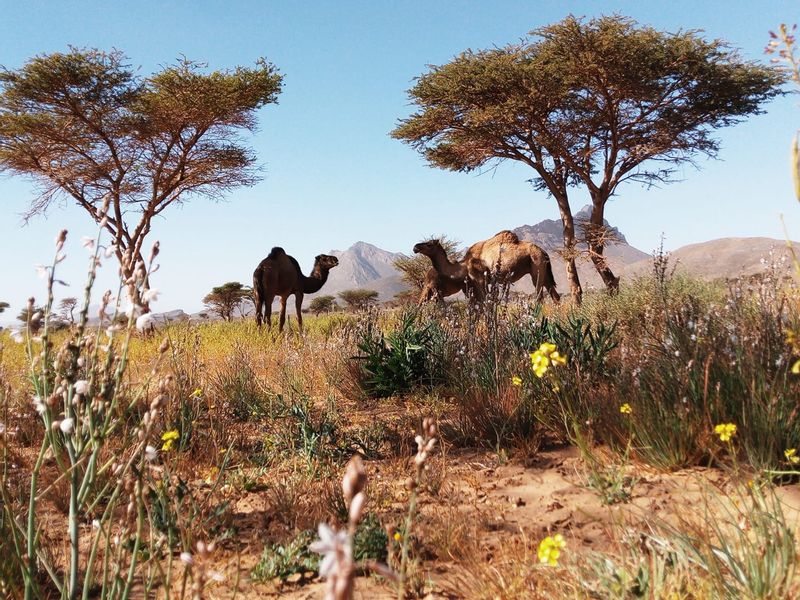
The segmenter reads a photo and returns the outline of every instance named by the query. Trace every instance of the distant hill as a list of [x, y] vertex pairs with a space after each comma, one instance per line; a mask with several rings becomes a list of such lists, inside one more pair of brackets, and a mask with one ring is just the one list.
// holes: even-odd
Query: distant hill
[[[670, 253], [670, 262], [675, 265], [677, 270], [705, 279], [729, 279], [751, 276], [765, 271], [771, 263], [779, 266], [782, 271], [789, 272], [792, 267], [791, 255], [786, 241], [768, 238], [753, 237], [751, 238], [725, 238], [684, 246]], [[628, 276], [649, 271], [653, 266], [649, 259], [627, 265], [620, 273]], [[793, 242], [795, 251], [800, 258], [800, 243]]]

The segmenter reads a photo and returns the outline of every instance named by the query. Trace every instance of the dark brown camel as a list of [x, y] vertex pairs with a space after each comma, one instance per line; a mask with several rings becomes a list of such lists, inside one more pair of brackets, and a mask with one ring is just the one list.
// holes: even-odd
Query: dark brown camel
[[439, 241], [434, 239], [416, 244], [412, 250], [416, 253], [430, 257], [433, 267], [426, 274], [424, 283], [419, 300], [420, 305], [434, 298], [442, 302], [445, 297], [453, 295], [461, 291], [468, 295], [468, 270], [464, 262], [450, 262], [447, 253]]
[[465, 290], [465, 286], [464, 282], [440, 276], [433, 267], [426, 273], [424, 282], [418, 302], [419, 306], [434, 299], [439, 302], [443, 302], [445, 298]]
[[[258, 266], [253, 275], [253, 286], [256, 322], [260, 328], [264, 317], [269, 329], [271, 325], [271, 315], [273, 299], [278, 296], [281, 300], [279, 331], [283, 331], [286, 318], [286, 305], [288, 297], [294, 294], [299, 331], [302, 333], [302, 305], [304, 294], [318, 292], [327, 280], [330, 269], [338, 265], [338, 258], [323, 254], [316, 256], [313, 270], [309, 276], [303, 275], [297, 260], [286, 254], [282, 248], [276, 246]], [[262, 306], [264, 315], [262, 318]]]

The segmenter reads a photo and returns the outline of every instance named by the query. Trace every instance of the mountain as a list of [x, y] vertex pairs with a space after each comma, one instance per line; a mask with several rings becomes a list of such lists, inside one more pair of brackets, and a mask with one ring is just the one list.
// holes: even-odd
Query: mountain
[[370, 289], [378, 292], [380, 301], [390, 300], [399, 292], [403, 291], [406, 287], [394, 265], [394, 261], [404, 256], [403, 254], [390, 252], [360, 240], [345, 251], [333, 250], [329, 253], [339, 258], [339, 265], [330, 271], [328, 280], [318, 295], [336, 295], [340, 292], [346, 290], [360, 288]]
[[[533, 242], [547, 251], [550, 256], [557, 285], [562, 292], [568, 291], [569, 287], [567, 281], [564, 262], [559, 252], [563, 245], [563, 226], [560, 220], [546, 219], [535, 225], [523, 225], [513, 230], [521, 240]], [[630, 245], [621, 231], [604, 220], [604, 224], [610, 236], [616, 242], [606, 245], [604, 253], [613, 272], [622, 271], [629, 265], [650, 259], [650, 255]], [[583, 288], [602, 287], [602, 281], [591, 262], [582, 257], [576, 263]], [[587, 205], [573, 215], [578, 236], [582, 234], [582, 225], [590, 220], [591, 207]], [[530, 278], [525, 278], [514, 285], [515, 291], [532, 292], [533, 288]], [[586, 244], [578, 244], [579, 249], [586, 249]]]

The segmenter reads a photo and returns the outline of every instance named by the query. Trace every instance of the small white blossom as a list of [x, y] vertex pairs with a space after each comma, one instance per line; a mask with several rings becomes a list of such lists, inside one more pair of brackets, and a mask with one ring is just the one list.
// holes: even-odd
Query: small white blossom
[[144, 331], [151, 328], [154, 324], [155, 320], [152, 313], [147, 313], [140, 316], [136, 319], [136, 328], [140, 331]]
[[74, 429], [74, 418], [66, 418], [60, 422], [59, 427], [61, 431], [65, 434], [71, 434]]
[[81, 245], [85, 248], [91, 251], [94, 250], [95, 244], [95, 239], [87, 236], [83, 236], [85, 237], [82, 237]]
[[146, 460], [150, 462], [154, 462], [158, 457], [158, 453], [157, 449], [150, 445], [147, 445], [145, 449], [145, 456]]
[[39, 277], [43, 279], [47, 277], [49, 270], [47, 266], [39, 264], [35, 265], [34, 266], [34, 267], [38, 276]]
[[42, 400], [40, 396], [33, 396], [33, 404], [35, 409], [37, 413], [42, 414], [47, 410], [46, 404]]
[[159, 290], [153, 288], [145, 291], [142, 296], [143, 300], [148, 303], [152, 301], [157, 301], [160, 294]]
[[74, 387], [76, 393], [83, 395], [87, 393], [89, 389], [89, 382], [86, 380], [79, 380], [75, 382]]
[[113, 245], [110, 245], [105, 249], [104, 254], [105, 258], [109, 258], [116, 253], [117, 247], [118, 246], [111, 244]]
[[350, 554], [350, 546], [348, 537], [345, 531], [335, 531], [331, 527], [324, 523], [320, 523], [318, 530], [320, 539], [310, 544], [309, 549], [313, 552], [324, 555], [319, 567], [319, 573], [321, 577], [326, 578], [340, 571], [344, 564]]
[[194, 562], [194, 560], [192, 554], [188, 552], [182, 552], [180, 555], [180, 560], [186, 564], [191, 566]]

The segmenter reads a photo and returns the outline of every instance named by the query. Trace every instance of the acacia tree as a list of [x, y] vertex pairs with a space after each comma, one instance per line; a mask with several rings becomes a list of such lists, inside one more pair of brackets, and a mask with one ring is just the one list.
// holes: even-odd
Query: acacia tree
[[[120, 52], [72, 49], [68, 52], [35, 57], [17, 71], [0, 69], [0, 171], [31, 177], [39, 187], [39, 195], [32, 201], [26, 218], [45, 211], [57, 198], [72, 199], [111, 234], [123, 277], [130, 278], [143, 261], [143, 247], [153, 220], [169, 206], [199, 195], [217, 199], [236, 186], [251, 185], [257, 182], [254, 153], [242, 140], [240, 132], [256, 128], [256, 109], [276, 101], [283, 81], [274, 66], [261, 58], [254, 68], [238, 67], [231, 71], [204, 72], [204, 64], [183, 60], [146, 78], [136, 75]], [[147, 301], [136, 297], [133, 301], [147, 309]]]
[[341, 291], [338, 295], [346, 304], [351, 310], [365, 310], [376, 303], [380, 294], [376, 291], [368, 289], [352, 289]]
[[604, 206], [623, 181], [634, 180], [649, 186], [670, 181], [678, 165], [692, 161], [696, 155], [716, 156], [720, 146], [712, 132], [758, 112], [763, 102], [780, 93], [783, 76], [772, 68], [745, 61], [722, 40], [706, 41], [695, 32], [664, 33], [617, 15], [587, 21], [570, 16], [558, 23], [532, 31], [530, 39], [502, 48], [465, 52], [443, 66], [434, 66], [417, 79], [408, 96], [420, 110], [400, 122], [391, 135], [420, 151], [431, 166], [458, 171], [472, 171], [503, 160], [520, 161], [535, 170], [534, 188], [547, 191], [556, 200], [564, 227], [564, 251], [572, 294], [578, 302], [583, 294], [575, 265], [577, 241], [567, 190], [574, 185], [586, 186], [593, 205], [586, 236], [590, 258], [609, 289], [616, 289], [618, 281], [604, 260]]
[[337, 305], [335, 297], [331, 295], [322, 295], [311, 300], [308, 309], [317, 316], [324, 312], [329, 312], [337, 309]]
[[74, 311], [78, 304], [78, 299], [74, 297], [66, 297], [59, 302], [60, 316], [65, 320], [69, 319], [70, 324], [75, 324], [74, 317]]
[[251, 301], [252, 289], [239, 282], [229, 282], [219, 286], [212, 288], [211, 292], [203, 298], [203, 303], [208, 306], [210, 310], [218, 315], [225, 321], [232, 321], [234, 310], [246, 302]]

